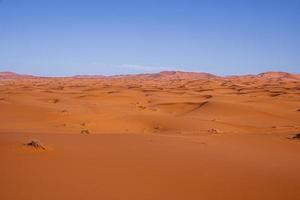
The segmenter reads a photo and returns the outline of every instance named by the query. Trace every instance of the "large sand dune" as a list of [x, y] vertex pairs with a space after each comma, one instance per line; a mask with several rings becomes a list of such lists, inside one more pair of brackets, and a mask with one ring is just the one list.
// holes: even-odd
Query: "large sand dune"
[[[0, 74], [0, 158], [0, 199], [140, 199], [256, 199], [298, 199], [300, 195], [300, 140], [291, 139], [295, 134], [300, 133], [300, 75], [280, 72], [271, 72], [254, 75], [220, 77], [207, 73], [165, 72], [150, 74], [104, 77], [106, 76], [83, 76], [52, 78], [21, 75], [6, 72]], [[39, 150], [22, 145], [34, 138], [39, 138], [45, 145], [47, 150]]]

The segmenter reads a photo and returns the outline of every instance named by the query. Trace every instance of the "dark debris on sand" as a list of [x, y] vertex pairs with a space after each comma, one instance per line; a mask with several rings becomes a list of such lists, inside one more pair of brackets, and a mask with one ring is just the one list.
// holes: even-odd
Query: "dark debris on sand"
[[87, 129], [83, 129], [85, 130], [81, 130], [81, 134], [90, 134], [90, 131]]
[[300, 140], [300, 133], [298, 133], [291, 138], [291, 139]]
[[31, 141], [25, 144], [26, 146], [36, 148], [34, 149], [39, 149], [46, 150], [45, 146], [38, 140], [36, 139], [32, 139]]

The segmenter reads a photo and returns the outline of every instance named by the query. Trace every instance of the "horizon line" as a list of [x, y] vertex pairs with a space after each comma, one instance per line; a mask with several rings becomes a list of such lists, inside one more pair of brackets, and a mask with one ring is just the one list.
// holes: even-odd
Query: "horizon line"
[[0, 71], [0, 75], [6, 73], [11, 75], [20, 76], [30, 76], [40, 78], [71, 78], [75, 77], [86, 76], [87, 78], [95, 76], [108, 78], [113, 77], [132, 76], [145, 75], [160, 74], [170, 72], [184, 73], [203, 74], [211, 75], [217, 77], [222, 77], [243, 76], [254, 76], [262, 74], [273, 73], [285, 73], [293, 75], [300, 75], [300, 73], [296, 73], [285, 71], [264, 71], [257, 73], [234, 74], [228, 75], [217, 75], [213, 73], [201, 71], [194, 71], [176, 70], [161, 70], [163, 71], [155, 72], [147, 72], [122, 74], [115, 74], [111, 75], [97, 74], [98, 73], [92, 74], [78, 74], [62, 76], [54, 76], [40, 75], [25, 73], [21, 73], [14, 71]]

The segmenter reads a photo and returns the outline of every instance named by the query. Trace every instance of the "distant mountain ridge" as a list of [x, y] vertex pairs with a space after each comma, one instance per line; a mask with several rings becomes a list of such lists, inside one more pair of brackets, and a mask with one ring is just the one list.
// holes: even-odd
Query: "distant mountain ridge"
[[158, 73], [152, 73], [138, 74], [124, 75], [110, 76], [113, 78], [117, 78], [121, 77], [126, 78], [134, 78], [145, 79], [149, 78], [154, 79], [201, 79], [214, 78], [218, 78], [218, 76], [209, 73], [199, 72], [192, 72], [174, 71], [162, 71]]
[[289, 79], [298, 79], [300, 78], [300, 74], [293, 74], [285, 72], [263, 72], [265, 73], [261, 73], [256, 76], [260, 77], [267, 78], [271, 79], [270, 78], [272, 79], [274, 78]]
[[[266, 72], [260, 73], [256, 75], [244, 75], [222, 76], [218, 76], [213, 74], [202, 72], [195, 72], [175, 71], [160, 71], [162, 72], [154, 73], [135, 74], [121, 75], [114, 75], [110, 76], [98, 75], [79, 75], [64, 77], [56, 77], [59, 78], [80, 78], [84, 79], [95, 78], [103, 79], [116, 78], [122, 78], [145, 79], [160, 79], [164, 80], [183, 79], [201, 79], [230, 78], [246, 78], [269, 79], [278, 79], [293, 80], [297, 81], [300, 80], [300, 74], [289, 73], [285, 72]], [[53, 77], [45, 77], [29, 75], [24, 74], [20, 74], [12, 72], [0, 72], [0, 79], [9, 79], [32, 78], [55, 78]]]
[[12, 78], [33, 78], [38, 76], [36, 76], [23, 74], [19, 74], [14, 72], [0, 72], [0, 78], [9, 78], [7, 79]]

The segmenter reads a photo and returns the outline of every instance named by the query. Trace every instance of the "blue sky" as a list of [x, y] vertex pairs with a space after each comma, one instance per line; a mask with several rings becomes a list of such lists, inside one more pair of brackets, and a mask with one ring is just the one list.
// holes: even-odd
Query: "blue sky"
[[37, 75], [60, 76], [79, 74], [120, 74], [154, 72], [165, 70], [203, 71], [221, 75], [257, 73], [265, 71], [284, 71], [300, 73], [300, 0], [132, 0], [4, 0], [0, 0], [0, 71], [12, 71]]

